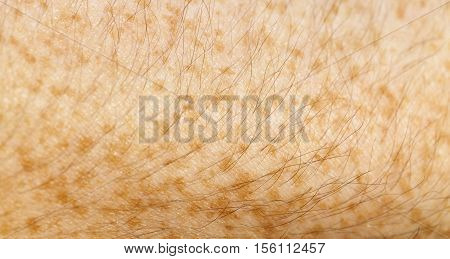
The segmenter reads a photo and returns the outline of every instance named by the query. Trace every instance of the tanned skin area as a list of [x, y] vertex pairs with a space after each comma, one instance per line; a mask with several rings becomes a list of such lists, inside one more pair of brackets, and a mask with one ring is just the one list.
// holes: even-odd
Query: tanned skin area
[[[449, 137], [450, 5], [444, 0], [355, 1], [351, 0], [248, 1], [202, 0], [183, 1], [137, 0], [96, 1], [0, 0], [0, 237], [5, 238], [450, 238], [449, 193]], [[184, 143], [169, 141], [139, 142], [139, 95], [172, 96], [185, 95], [294, 95], [311, 97], [302, 115], [308, 140], [246, 142], [239, 140], [207, 143], [197, 139]], [[183, 114], [172, 114], [174, 122], [188, 113], [195, 117], [195, 112], [187, 108]], [[160, 121], [162, 135], [172, 126]], [[280, 122], [288, 119], [281, 113], [276, 114]]]

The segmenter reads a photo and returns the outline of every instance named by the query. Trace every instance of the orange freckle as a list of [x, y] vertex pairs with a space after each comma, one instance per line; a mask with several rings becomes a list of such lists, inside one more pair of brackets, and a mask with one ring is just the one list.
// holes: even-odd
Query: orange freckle
[[215, 32], [217, 36], [223, 36], [224, 35], [224, 31], [220, 29], [216, 29]]
[[175, 186], [179, 192], [183, 192], [185, 189], [185, 184], [186, 186], [184, 179], [180, 177], [178, 177], [175, 181]]
[[166, 16], [164, 17], [167, 22], [167, 23], [169, 26], [169, 30], [171, 33], [175, 33], [177, 29], [177, 23], [178, 25], [177, 19], [176, 17], [170, 16]]
[[17, 9], [16, 10], [15, 8], [14, 13], [16, 16], [17, 17], [22, 17], [23, 15], [24, 14]]
[[220, 69], [220, 71], [222, 74], [229, 75], [234, 74], [234, 72], [230, 66], [226, 66], [228, 67], [224, 67]]
[[385, 106], [383, 109], [383, 115], [388, 118], [390, 118], [394, 115], [395, 109], [394, 109], [390, 106]]
[[397, 18], [402, 19], [404, 18], [405, 10], [405, 9], [402, 3], [401, 3], [397, 6], [396, 13]]
[[33, 171], [34, 165], [35, 165], [33, 161], [30, 158], [26, 157], [22, 157], [20, 160], [21, 165], [24, 171], [29, 172]]
[[277, 151], [277, 150], [275, 146], [271, 144], [270, 143], [267, 147], [267, 151], [273, 156], [275, 156], [275, 155]]
[[177, 160], [173, 159], [169, 159], [167, 160], [162, 164], [165, 166], [167, 166], [175, 162]]
[[107, 215], [112, 215], [116, 213], [116, 209], [115, 208], [104, 206], [106, 207], [102, 207], [98, 209], [104, 214]]
[[53, 96], [58, 97], [63, 95], [64, 93], [65, 88], [63, 87], [54, 86], [50, 87], [50, 92], [51, 92]]
[[62, 204], [65, 204], [69, 202], [70, 200], [69, 195], [64, 191], [60, 191], [56, 196], [57, 201]]
[[360, 176], [359, 174], [356, 178], [357, 183], [361, 184], [367, 181], [365, 181], [365, 176], [360, 174]]
[[233, 230], [235, 228], [233, 226], [229, 225], [225, 225], [225, 229], [229, 231]]
[[147, 148], [148, 149], [143, 150], [140, 154], [143, 159], [151, 159], [155, 157], [156, 151], [155, 151], [151, 149]]
[[382, 202], [384, 206], [391, 206], [391, 205], [394, 200], [395, 199], [391, 196], [383, 196], [381, 199]]
[[135, 217], [134, 217], [130, 219], [126, 222], [128, 226], [132, 228], [136, 227], [141, 224], [141, 220], [139, 218]]
[[322, 201], [320, 202], [316, 205], [316, 206], [321, 209], [327, 209], [328, 208], [328, 204], [326, 202]]
[[[170, 124], [166, 121], [164, 121], [162, 122], [161, 133], [164, 135], [169, 132], [170, 128]], [[181, 116], [179, 114], [175, 114], [174, 116], [174, 120], [177, 121], [179, 120], [179, 116]]]
[[341, 227], [345, 227], [350, 224], [348, 222], [346, 219], [342, 218], [339, 220], [340, 226]]
[[37, 233], [40, 229], [40, 227], [36, 219], [34, 218], [29, 218], [28, 220], [27, 218], [26, 224], [28, 231], [29, 229], [31, 233]]
[[290, 60], [288, 63], [287, 67], [288, 67], [289, 72], [294, 73], [296, 71], [297, 67], [296, 62], [294, 60]]
[[115, 125], [107, 124], [106, 124], [102, 126], [102, 132], [105, 134], [111, 132], [115, 127]]
[[271, 2], [273, 1], [268, 1], [266, 4], [266, 8], [269, 10], [274, 10], [276, 6], [275, 3]]
[[318, 97], [313, 97], [310, 102], [311, 111], [312, 110], [316, 110], [316, 111], [320, 109], [321, 100], [320, 97], [316, 96]]
[[136, 19], [136, 15], [132, 13], [126, 13], [125, 15], [127, 23], [128, 22], [134, 22]]
[[39, 4], [40, 4], [40, 5], [43, 10], [47, 10], [48, 8], [48, 4], [45, 2], [47, 1], [41, 0]]
[[320, 69], [322, 66], [322, 62], [318, 59], [316, 59], [312, 65], [311, 67], [311, 71], [314, 71]]
[[220, 197], [210, 203], [210, 207], [215, 209], [220, 208], [224, 208], [228, 206], [230, 202], [230, 200], [226, 197], [222, 196], [224, 197]]
[[88, 63], [89, 59], [85, 54], [82, 53], [84, 52], [80, 52], [78, 53], [77, 54], [77, 60], [79, 64], [83, 65], [87, 63]]
[[168, 57], [166, 53], [162, 58], [161, 60], [164, 65], [168, 63]]
[[71, 17], [72, 20], [78, 22], [81, 20], [81, 16], [78, 14], [72, 14]]
[[120, 164], [122, 160], [120, 156], [116, 153], [114, 152], [110, 152], [106, 155], [105, 159], [108, 163], [114, 166], [116, 166]]
[[417, 208], [413, 208], [410, 213], [411, 217], [412, 220], [415, 221], [420, 221], [422, 218], [422, 212], [421, 210]]
[[27, 62], [31, 64], [32, 64], [36, 63], [36, 59], [35, 56], [34, 56], [31, 54], [27, 52], [23, 52], [24, 57]]
[[293, 53], [293, 55], [297, 58], [302, 58], [304, 55], [303, 51], [302, 51], [298, 49], [294, 49], [292, 53]]
[[252, 190], [250, 184], [251, 183], [245, 182], [241, 182], [241, 184], [238, 184], [238, 188], [236, 189], [236, 193], [239, 198], [239, 199], [244, 200], [249, 199], [249, 198], [252, 194]]
[[212, 219], [216, 217], [217, 217], [216, 212], [210, 211], [208, 212], [205, 213], [205, 214], [208, 219]]
[[2, 224], [0, 227], [0, 237], [4, 237], [7, 236], [10, 231], [10, 228], [8, 224]]
[[381, 85], [379, 88], [379, 93], [386, 97], [387, 98], [389, 102], [393, 102], [395, 101], [395, 97], [394, 96], [388, 88], [387, 85]]
[[196, 71], [195, 70], [195, 65], [191, 64], [189, 64], [185, 66], [184, 69], [186, 72]]
[[84, 136], [79, 140], [78, 145], [78, 151], [81, 153], [85, 153], [91, 148], [94, 143], [93, 139], [89, 137]]
[[163, 89], [164, 91], [164, 83], [161, 81], [156, 81], [158, 82], [153, 82], [153, 88], [156, 90], [154, 91], [161, 92]]
[[203, 143], [201, 141], [195, 140], [197, 141], [193, 141], [190, 145], [193, 150], [199, 150], [203, 148]]
[[278, 4], [277, 9], [281, 14], [284, 14], [286, 12], [287, 8], [287, 4], [284, 2], [282, 2]]
[[130, 135], [126, 134], [121, 134], [119, 137], [119, 141], [115, 142], [116, 143], [111, 144], [111, 146], [113, 149], [121, 154], [125, 154], [129, 149], [129, 140], [131, 137]]
[[281, 200], [281, 196], [279, 192], [277, 192], [279, 191], [275, 189], [271, 189], [268, 194], [270, 199], [273, 200]]
[[245, 153], [247, 150], [249, 146], [249, 144], [240, 144], [239, 147], [239, 152], [241, 153]]
[[179, 239], [183, 237], [181, 236], [177, 233], [172, 232], [168, 234], [166, 238], [169, 239]]
[[92, 178], [93, 178], [93, 174], [88, 171], [81, 171], [78, 175], [75, 181], [75, 183], [79, 188], [83, 188], [87, 186]]
[[194, 204], [190, 205], [187, 209], [189, 215], [193, 217], [199, 212], [200, 208], [197, 204]]
[[316, 224], [311, 228], [311, 232], [321, 232], [325, 229], [321, 226], [323, 225], [317, 224]]
[[214, 46], [215, 50], [217, 50], [219, 52], [223, 52], [225, 48], [223, 43], [221, 42], [216, 42]]
[[219, 167], [222, 171], [225, 171], [232, 165], [233, 161], [232, 157], [230, 156], [227, 157], [220, 162]]
[[448, 61], [445, 61], [445, 67], [447, 71], [450, 71], [450, 60], [446, 60]]
[[356, 216], [356, 221], [360, 223], [364, 222], [366, 219], [366, 215], [361, 213], [357, 213]]
[[10, 44], [17, 46], [19, 44], [17, 40], [14, 36], [11, 36], [9, 39]]
[[318, 161], [322, 161], [325, 159], [323, 157], [318, 154], [315, 154], [314, 157], [315, 160]]
[[159, 204], [158, 207], [159, 208], [162, 210], [168, 210], [170, 208], [169, 204]]
[[88, 210], [87, 208], [80, 205], [77, 205], [73, 206], [72, 210], [76, 213], [81, 216], [83, 216], [87, 214]]
[[[133, 199], [135, 198], [129, 199], [129, 194], [130, 194], [128, 190], [128, 186], [127, 186], [123, 188], [121, 188], [119, 187], [115, 189], [114, 194], [118, 196], [120, 199], [124, 200], [128, 200], [129, 203], [133, 206], [140, 206], [141, 202], [141, 200], [139, 199]], [[124, 185], [120, 185], [118, 186], [122, 186]]]
[[351, 67], [349, 71], [349, 76], [348, 76], [350, 80], [353, 80], [358, 77], [359, 73], [360, 73], [359, 71], [359, 67], [356, 65], [355, 65]]
[[58, 149], [65, 150], [69, 147], [69, 142], [66, 140], [61, 140], [57, 145]]
[[253, 209], [252, 208], [251, 212], [253, 215], [260, 218], [265, 216], [265, 212], [264, 211], [261, 207], [258, 207]]

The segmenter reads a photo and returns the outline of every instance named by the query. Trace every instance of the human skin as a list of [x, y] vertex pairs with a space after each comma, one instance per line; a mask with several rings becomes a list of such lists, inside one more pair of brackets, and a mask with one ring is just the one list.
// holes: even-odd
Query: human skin
[[[450, 234], [449, 196], [449, 122], [448, 118], [450, 54], [449, 5], [442, 0], [424, 1], [124, 1], [10, 1], [0, 0], [0, 237], [7, 238], [448, 238]], [[139, 141], [138, 96], [206, 95], [293, 95], [311, 97], [302, 115], [308, 140], [272, 142], [219, 141], [206, 143], [197, 138], [184, 144], [173, 140], [150, 143]], [[163, 135], [171, 127], [161, 122]], [[285, 115], [277, 113], [279, 119], [286, 120]]]

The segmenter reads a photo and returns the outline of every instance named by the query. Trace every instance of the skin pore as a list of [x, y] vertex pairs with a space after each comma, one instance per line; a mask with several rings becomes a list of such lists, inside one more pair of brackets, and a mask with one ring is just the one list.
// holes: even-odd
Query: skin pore
[[[12, 1], [0, 0], [0, 237], [5, 238], [448, 238], [450, 234], [449, 196], [449, 122], [448, 118], [450, 57], [449, 30], [450, 7], [445, 0], [359, 1], [255, 1], [196, 0], [188, 1], [52, 1], [42, 0]], [[208, 144], [196, 138], [184, 144], [173, 141], [139, 143], [139, 96], [207, 95], [310, 96], [302, 117], [309, 140], [270, 142], [218, 141]], [[162, 135], [172, 126], [160, 120]], [[287, 121], [285, 114], [275, 113], [278, 120]], [[186, 113], [196, 118], [198, 114], [187, 109]], [[172, 113], [174, 122], [181, 116]]]

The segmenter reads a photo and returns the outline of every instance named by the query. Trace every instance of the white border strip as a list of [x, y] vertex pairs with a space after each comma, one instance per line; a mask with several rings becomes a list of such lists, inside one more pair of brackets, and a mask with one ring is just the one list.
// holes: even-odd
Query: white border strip
[[[269, 239], [235, 239], [225, 240], [221, 239], [175, 240], [170, 239], [164, 240], [160, 239], [144, 240], [89, 240], [85, 239], [71, 240], [14, 240], [0, 240], [0, 258], [16, 259], [30, 258], [34, 259], [87, 258], [106, 258], [110, 259], [119, 258], [222, 258], [239, 258], [258, 257], [271, 258], [275, 257], [330, 258], [363, 259], [402, 258], [450, 258], [450, 243], [448, 239], [436, 240], [406, 240], [402, 239], [392, 240], [355, 239], [351, 240], [338, 239], [324, 240], [306, 239], [302, 240], [294, 239], [283, 240]], [[210, 250], [217, 246], [223, 249], [239, 246], [239, 253], [185, 253], [192, 247], [200, 247], [197, 251], [201, 251], [208, 245]], [[144, 246], [153, 247], [153, 253], [130, 254], [125, 252], [124, 246]], [[158, 253], [154, 250], [163, 245], [165, 251], [170, 246], [171, 253]], [[318, 243], [325, 243], [321, 253], [318, 252], [319, 247]], [[313, 246], [317, 252], [312, 254]], [[259, 253], [255, 251], [258, 245]]]

